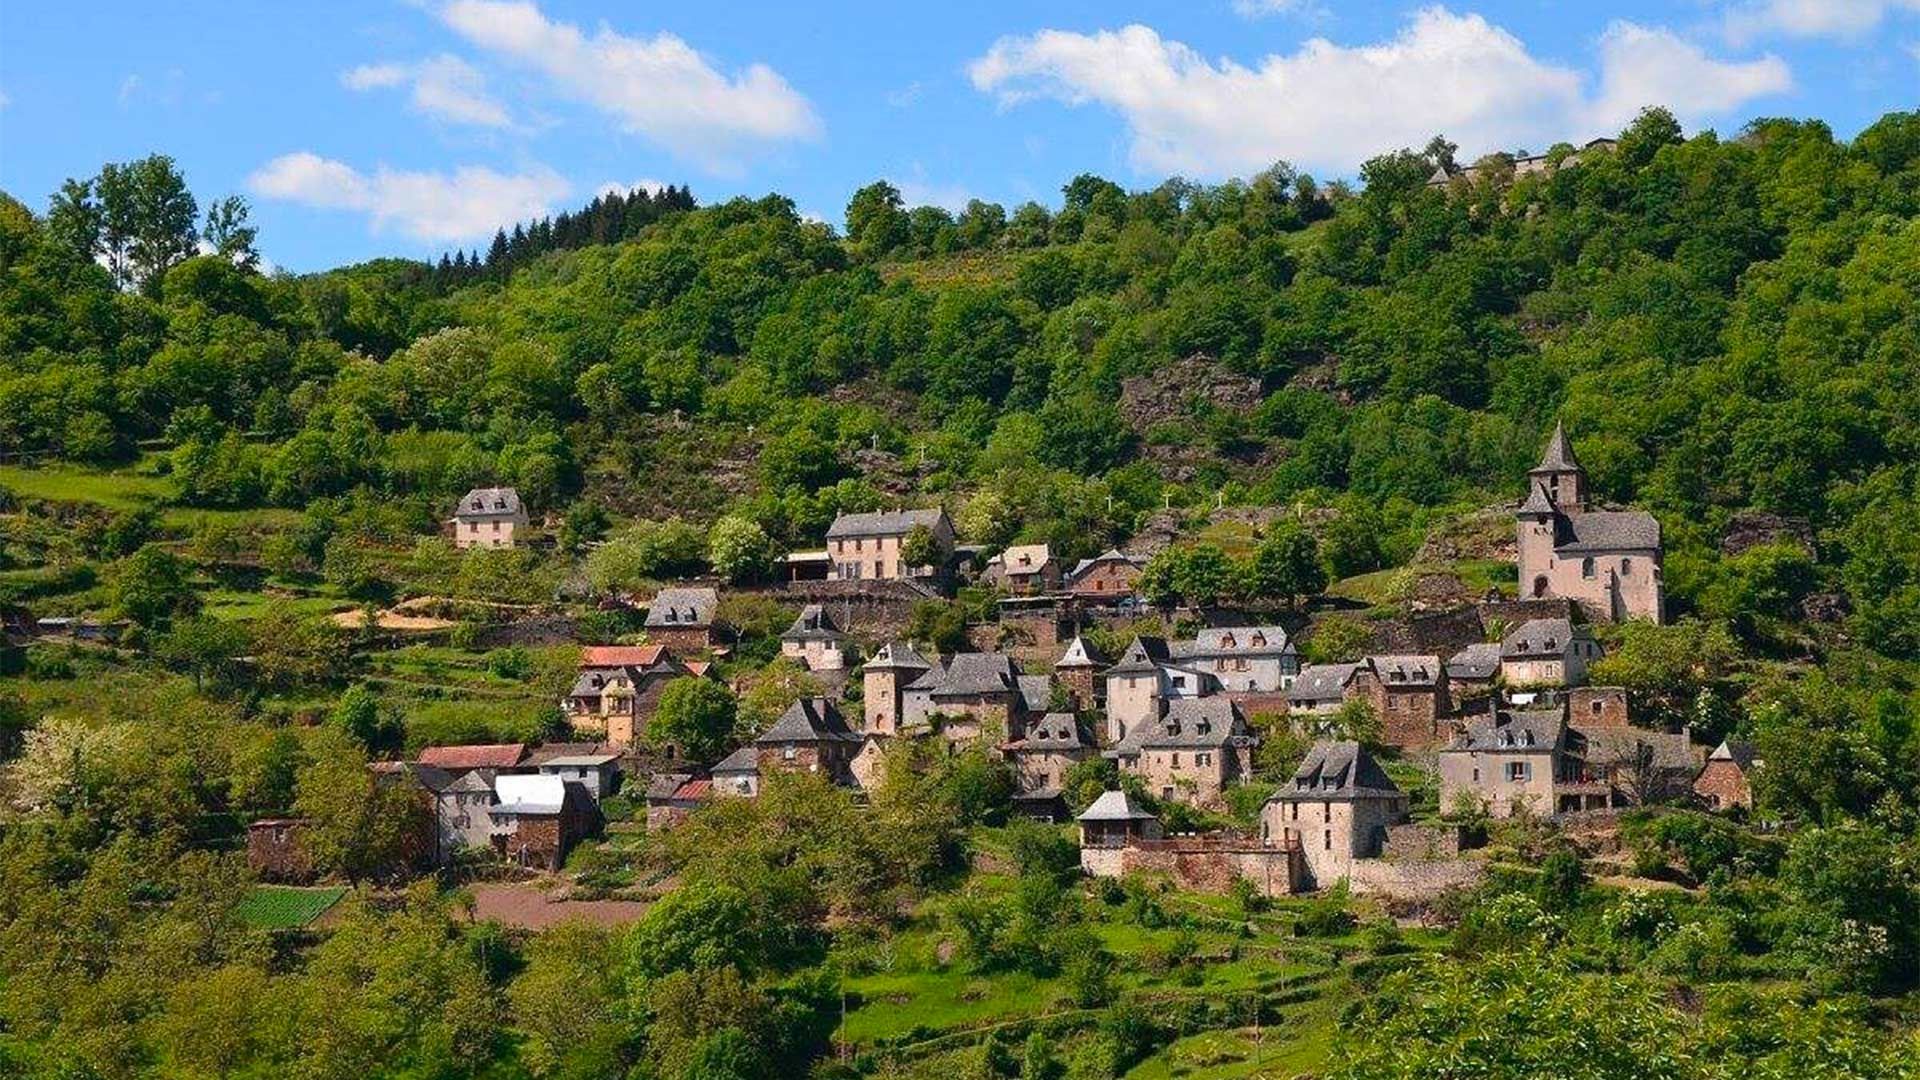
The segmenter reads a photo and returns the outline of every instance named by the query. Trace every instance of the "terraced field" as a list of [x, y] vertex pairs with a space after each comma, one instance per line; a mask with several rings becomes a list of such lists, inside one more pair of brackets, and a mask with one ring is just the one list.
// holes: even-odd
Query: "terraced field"
[[297, 929], [311, 924], [335, 905], [348, 892], [345, 887], [302, 888], [289, 886], [259, 885], [238, 905], [237, 914], [242, 920], [257, 928], [271, 930]]

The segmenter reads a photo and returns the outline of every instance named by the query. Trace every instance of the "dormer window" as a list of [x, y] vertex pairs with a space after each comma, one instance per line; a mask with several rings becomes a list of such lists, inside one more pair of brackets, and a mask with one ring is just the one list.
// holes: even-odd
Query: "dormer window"
[[1509, 747], [1513, 745], [1513, 734], [1509, 731], [1503, 731], [1500, 735], [1499, 741], [1501, 746], [1505, 747]]
[[1521, 746], [1529, 747], [1533, 745], [1534, 741], [1532, 732], [1529, 730], [1521, 732], [1519, 741]]
[[1221, 642], [1224, 648], [1232, 648], [1236, 647], [1236, 638], [1230, 633], [1223, 635]]
[[1255, 648], [1265, 647], [1266, 643], [1264, 635], [1256, 633], [1250, 638], [1250, 645]]

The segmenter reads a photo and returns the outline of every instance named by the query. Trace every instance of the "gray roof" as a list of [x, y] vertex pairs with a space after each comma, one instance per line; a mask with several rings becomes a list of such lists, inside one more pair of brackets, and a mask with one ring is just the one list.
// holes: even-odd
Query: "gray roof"
[[1034, 751], [1064, 751], [1090, 748], [1093, 743], [1075, 714], [1068, 712], [1054, 712], [1046, 714], [1030, 725], [1023, 739], [1011, 745], [1011, 749]]
[[718, 590], [708, 587], [678, 587], [660, 590], [649, 604], [645, 624], [649, 628], [705, 627], [712, 625], [718, 602]]
[[715, 765], [710, 770], [713, 775], [734, 774], [749, 774], [758, 772], [758, 756], [755, 748], [750, 745], [739, 748]]
[[1446, 673], [1451, 679], [1491, 679], [1499, 672], [1503, 647], [1498, 643], [1474, 643], [1461, 650], [1446, 662]]
[[1590, 639], [1590, 632], [1583, 627], [1574, 627], [1569, 619], [1563, 617], [1528, 620], [1506, 634], [1499, 648], [1502, 658], [1507, 659], [1560, 656], [1565, 654], [1571, 641], [1577, 638]]
[[1390, 687], [1430, 687], [1439, 685], [1444, 677], [1444, 669], [1437, 655], [1405, 655], [1383, 654], [1368, 657], [1368, 662], [1384, 684]]
[[860, 742], [860, 736], [849, 729], [835, 704], [829, 699], [820, 697], [798, 699], [764, 732], [754, 741], [758, 744], [810, 743], [834, 741]]
[[1658, 550], [1661, 545], [1661, 528], [1657, 519], [1645, 511], [1625, 510], [1621, 511], [1592, 511], [1563, 515], [1565, 535], [1556, 541], [1556, 552], [1598, 552], [1648, 550]]
[[1565, 431], [1563, 423], [1556, 421], [1556, 426], [1544, 450], [1541, 461], [1534, 471], [1543, 472], [1572, 471], [1581, 469]]
[[933, 666], [906, 642], [894, 641], [882, 644], [864, 666], [865, 671], [894, 670], [925, 672]]
[[1463, 736], [1448, 749], [1482, 752], [1493, 751], [1506, 753], [1527, 752], [1550, 752], [1559, 746], [1565, 726], [1562, 711], [1556, 708], [1543, 710], [1503, 710], [1490, 717], [1483, 716], [1468, 722]]
[[1046, 675], [1019, 675], [1015, 679], [1022, 698], [1022, 706], [1028, 712], [1044, 712], [1052, 702], [1052, 678]]
[[1165, 639], [1154, 636], [1137, 636], [1124, 652], [1118, 663], [1106, 670], [1105, 675], [1141, 674], [1153, 672], [1171, 660], [1171, 651]]
[[1096, 648], [1082, 636], [1076, 635], [1068, 644], [1062, 656], [1055, 664], [1055, 668], [1090, 667], [1098, 667], [1106, 663]]
[[1544, 486], [1538, 483], [1532, 483], [1527, 497], [1515, 513], [1522, 515], [1534, 514], [1547, 515], [1557, 514], [1558, 510]]
[[460, 499], [455, 510], [455, 517], [488, 517], [519, 514], [524, 510], [516, 488], [511, 487], [474, 488]]
[[1204, 749], [1224, 747], [1246, 736], [1245, 722], [1237, 706], [1230, 700], [1220, 695], [1200, 698], [1183, 698], [1170, 701], [1162, 718], [1137, 723], [1125, 742], [1133, 749]]
[[1743, 771], [1750, 768], [1756, 759], [1754, 745], [1748, 741], [1727, 739], [1723, 741], [1709, 756], [1708, 761], [1732, 761]]
[[933, 529], [945, 516], [944, 509], [927, 509], [887, 511], [867, 513], [841, 514], [833, 522], [826, 533], [827, 539], [878, 536], [902, 536], [921, 526]]
[[613, 764], [620, 760], [621, 755], [617, 753], [594, 753], [557, 756], [538, 763], [539, 768], [555, 767], [564, 768], [598, 768]]
[[[990, 694], [1019, 691], [1020, 672], [1010, 656], [999, 653], [958, 653], [949, 657], [931, 688], [936, 696]], [[928, 677], [935, 677], [931, 670]]]
[[816, 603], [804, 607], [792, 625], [781, 636], [782, 641], [843, 641], [846, 637], [826, 608]]
[[1655, 768], [1671, 772], [1693, 771], [1703, 764], [1686, 731], [1671, 733], [1629, 727], [1596, 727], [1575, 728], [1574, 733], [1585, 761], [1590, 765], [1622, 765], [1631, 767], [1638, 763], [1638, 748], [1644, 744], [1652, 751], [1651, 760]]
[[1069, 580], [1078, 579], [1088, 571], [1100, 564], [1110, 562], [1124, 562], [1139, 568], [1145, 561], [1136, 556], [1121, 552], [1116, 549], [1110, 549], [1099, 555], [1078, 561], [1067, 576]]
[[1343, 699], [1345, 695], [1345, 687], [1365, 661], [1334, 664], [1306, 665], [1301, 669], [1287, 693], [1290, 701], [1299, 702], [1312, 702]]
[[446, 785], [442, 791], [460, 793], [485, 793], [492, 795], [496, 773], [493, 769], [475, 769]]
[[693, 776], [689, 773], [657, 773], [650, 778], [643, 797], [650, 801], [670, 799], [677, 790]]
[[1173, 642], [1170, 650], [1178, 658], [1221, 657], [1282, 656], [1295, 650], [1284, 628], [1276, 625], [1204, 628], [1197, 632], [1194, 641]]
[[1364, 798], [1398, 797], [1403, 793], [1380, 767], [1371, 754], [1356, 741], [1321, 741], [1315, 743], [1295, 773], [1291, 786], [1282, 785], [1269, 801], [1323, 801]]
[[410, 761], [378, 762], [371, 766], [376, 775], [385, 778], [403, 778], [417, 783], [427, 791], [437, 793], [448, 789], [454, 782], [453, 774], [441, 768]]
[[1145, 820], [1154, 820], [1154, 816], [1135, 803], [1130, 795], [1120, 789], [1103, 792], [1087, 809], [1078, 816], [1077, 820], [1083, 822]]

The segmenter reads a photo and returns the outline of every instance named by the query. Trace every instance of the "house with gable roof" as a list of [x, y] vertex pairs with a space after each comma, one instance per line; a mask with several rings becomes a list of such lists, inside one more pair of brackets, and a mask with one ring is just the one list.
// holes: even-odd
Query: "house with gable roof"
[[682, 663], [661, 643], [636, 646], [584, 646], [575, 680], [560, 706], [574, 732], [603, 740], [612, 749], [626, 751], [641, 743], [664, 688], [675, 679], [703, 674], [707, 667]]
[[1753, 743], [1728, 738], [1712, 751], [1692, 784], [1692, 791], [1712, 809], [1723, 811], [1739, 808], [1751, 810], [1754, 804], [1752, 781], [1754, 774], [1763, 764], [1756, 756]]
[[[827, 530], [828, 581], [889, 580], [936, 577], [945, 570], [945, 559], [953, 550], [956, 538], [952, 522], [943, 508], [840, 514]], [[926, 528], [942, 557], [940, 565], [907, 566], [901, 556], [901, 548], [916, 528]]]
[[982, 581], [1014, 595], [1031, 595], [1052, 592], [1060, 588], [1063, 576], [1059, 562], [1053, 555], [1048, 544], [1013, 545], [989, 558], [982, 574]]
[[1105, 740], [1110, 746], [1123, 742], [1135, 728], [1160, 717], [1171, 703], [1190, 698], [1203, 697], [1221, 692], [1221, 682], [1210, 672], [1178, 660], [1166, 639], [1146, 635], [1136, 637], [1117, 662], [1101, 675], [1105, 686], [1106, 729]]
[[510, 548], [515, 546], [516, 538], [525, 533], [529, 522], [528, 515], [516, 489], [511, 487], [474, 488], [459, 500], [449, 521], [455, 546], [462, 551], [471, 548]]
[[1406, 819], [1409, 800], [1360, 743], [1352, 741], [1321, 741], [1314, 744], [1288, 783], [1283, 783], [1263, 807], [1261, 833], [1264, 840], [1298, 844], [1313, 887], [1326, 888], [1351, 875], [1356, 860], [1380, 857], [1390, 827]]
[[819, 604], [809, 604], [804, 607], [793, 623], [781, 636], [781, 655], [804, 665], [810, 671], [844, 671], [846, 635], [826, 607]]
[[1078, 762], [1096, 757], [1100, 752], [1090, 733], [1072, 712], [1049, 712], [1030, 722], [1022, 738], [1002, 743], [999, 749], [1013, 770], [1016, 787], [1014, 798], [1016, 809], [1051, 820], [1059, 820], [1066, 808], [1063, 793], [1066, 773]]
[[1290, 688], [1300, 669], [1297, 650], [1283, 627], [1268, 625], [1201, 628], [1193, 640], [1172, 642], [1171, 655], [1186, 665], [1206, 670], [1218, 680], [1224, 693], [1271, 694]]
[[1367, 701], [1380, 723], [1382, 742], [1405, 749], [1424, 749], [1445, 741], [1452, 705], [1447, 672], [1438, 655], [1400, 655], [1378, 654], [1347, 663], [1305, 666], [1287, 691], [1291, 712], [1311, 730], [1315, 719], [1336, 713], [1347, 701]]
[[1104, 699], [1104, 681], [1100, 675], [1109, 665], [1096, 646], [1084, 637], [1076, 635], [1068, 643], [1053, 668], [1053, 677], [1067, 692], [1079, 710], [1091, 710], [1097, 708]]
[[726, 639], [728, 629], [717, 617], [718, 591], [711, 587], [675, 587], [661, 589], [648, 604], [644, 627], [649, 641], [686, 655], [720, 647]]
[[591, 835], [600, 827], [597, 807], [584, 788], [554, 775], [516, 774], [496, 776], [494, 791], [495, 801], [490, 810], [490, 837], [498, 853], [516, 865], [551, 870], [559, 870], [575, 843]]
[[1146, 565], [1143, 558], [1111, 549], [1096, 556], [1081, 560], [1064, 575], [1062, 583], [1066, 591], [1084, 604], [1100, 606], [1117, 604], [1135, 599], [1137, 582]]
[[1168, 701], [1159, 716], [1133, 726], [1125, 738], [1105, 751], [1125, 771], [1135, 773], [1156, 796], [1211, 808], [1223, 806], [1224, 788], [1252, 774], [1251, 756], [1255, 741], [1237, 704], [1222, 695]]
[[1588, 665], [1602, 656], [1602, 650], [1587, 626], [1575, 626], [1566, 617], [1525, 621], [1504, 635], [1500, 647], [1500, 672], [1502, 680], [1508, 687], [1577, 687], [1586, 683]]
[[1637, 618], [1659, 623], [1664, 618], [1663, 551], [1660, 524], [1652, 515], [1640, 510], [1603, 510], [1592, 507], [1585, 470], [1578, 461], [1563, 426], [1557, 423], [1539, 465], [1529, 471], [1529, 493], [1516, 512], [1520, 595], [1530, 599], [1564, 598], [1576, 602], [1588, 618], [1615, 621]]
[[770, 726], [755, 739], [753, 745], [757, 775], [762, 777], [775, 770], [813, 772], [822, 774], [835, 783], [852, 785], [854, 781], [850, 766], [862, 743], [861, 736], [848, 728], [835, 702], [823, 696], [798, 699]]

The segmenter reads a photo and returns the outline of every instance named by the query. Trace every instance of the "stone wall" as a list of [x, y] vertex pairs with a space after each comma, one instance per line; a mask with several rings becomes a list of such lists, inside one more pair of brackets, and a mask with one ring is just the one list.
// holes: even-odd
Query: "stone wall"
[[1095, 877], [1116, 877], [1131, 873], [1166, 874], [1183, 888], [1219, 893], [1230, 891], [1236, 879], [1248, 879], [1263, 896], [1289, 896], [1301, 890], [1304, 873], [1298, 850], [1290, 848], [1263, 846], [1258, 841], [1209, 837], [1178, 837], [1160, 840], [1136, 840], [1124, 847], [1081, 849], [1082, 868]]
[[1569, 721], [1584, 728], [1625, 728], [1630, 726], [1630, 710], [1627, 690], [1619, 687], [1579, 687], [1566, 691]]
[[1418, 823], [1409, 822], [1388, 827], [1381, 855], [1385, 859], [1398, 862], [1413, 862], [1454, 858], [1472, 846], [1464, 827], [1455, 825]]
[[1381, 859], [1364, 859], [1354, 861], [1348, 880], [1351, 891], [1358, 895], [1376, 895], [1410, 899], [1435, 896], [1453, 889], [1473, 887], [1483, 879], [1486, 870], [1480, 862], [1461, 859], [1445, 859], [1404, 862]]
[[1709, 761], [1693, 784], [1693, 791], [1707, 801], [1711, 808], [1722, 810], [1738, 807], [1752, 808], [1752, 793], [1747, 777], [1736, 762], [1722, 759]]

